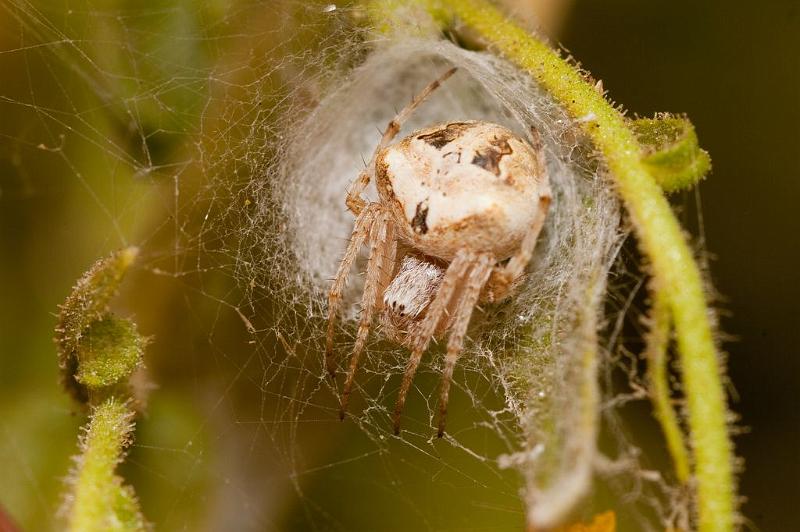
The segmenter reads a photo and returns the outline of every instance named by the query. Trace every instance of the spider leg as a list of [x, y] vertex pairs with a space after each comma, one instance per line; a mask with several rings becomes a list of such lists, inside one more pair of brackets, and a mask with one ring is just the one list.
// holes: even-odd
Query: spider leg
[[377, 305], [377, 312], [383, 309], [383, 295], [392, 280], [395, 273], [396, 266], [398, 241], [397, 242], [395, 227], [388, 212], [383, 212], [386, 219], [386, 230], [385, 245], [383, 249], [383, 254], [380, 272], [378, 300]]
[[342, 293], [347, 281], [349, 272], [360, 248], [370, 233], [374, 221], [377, 208], [377, 203], [376, 207], [363, 210], [356, 220], [349, 244], [341, 261], [328, 296], [328, 325], [326, 347], [326, 364], [327, 370], [331, 377], [335, 377], [335, 362], [333, 356], [333, 344], [336, 318], [342, 299]]
[[396, 136], [403, 125], [417, 107], [447, 79], [455, 73], [458, 68], [451, 68], [436, 80], [430, 83], [405, 106], [388, 124], [367, 166], [351, 184], [348, 188], [346, 200], [346, 207], [357, 216], [368, 203], [361, 195], [373, 177], [375, 163], [378, 153], [388, 145]]
[[491, 255], [482, 254], [477, 259], [467, 279], [467, 283], [460, 297], [449, 335], [445, 363], [445, 367], [443, 372], [439, 405], [440, 409], [439, 416], [438, 437], [443, 437], [445, 427], [450, 386], [455, 365], [461, 353], [468, 325], [474, 308], [478, 301], [480, 294], [490, 275], [495, 261]]
[[394, 229], [389, 220], [388, 212], [380, 212], [375, 219], [370, 232], [370, 252], [366, 272], [365, 286], [362, 296], [360, 321], [355, 344], [343, 390], [340, 408], [340, 420], [344, 419], [359, 361], [367, 339], [371, 323], [376, 311], [380, 310], [382, 303], [382, 294], [388, 284], [394, 264], [394, 257], [396, 250], [396, 241], [394, 237]]
[[355, 215], [359, 215], [367, 205], [367, 201], [361, 195], [371, 179], [374, 166], [374, 155], [366, 169], [361, 171], [356, 179], [352, 182], [348, 188], [345, 202], [348, 209]]
[[407, 363], [394, 411], [393, 418], [394, 434], [400, 434], [400, 418], [409, 389], [423, 353], [427, 348], [441, 321], [444, 318], [451, 300], [458, 288], [462, 279], [475, 260], [475, 256], [470, 252], [461, 250], [454, 258], [445, 273], [435, 298], [428, 309], [427, 313], [420, 324], [416, 337], [411, 340], [412, 353]]
[[408, 119], [417, 107], [427, 99], [434, 91], [440, 87], [442, 83], [450, 77], [456, 72], [457, 68], [454, 67], [445, 72], [444, 74], [429, 84], [408, 103], [389, 123], [375, 152], [376, 154], [387, 145], [399, 132], [403, 125]]
[[514, 281], [522, 275], [533, 254], [539, 236], [545, 221], [551, 201], [550, 191], [546, 191], [539, 196], [539, 207], [533, 223], [525, 235], [518, 251], [504, 267], [496, 268], [493, 280], [496, 292], [496, 300], [502, 300], [507, 296]]

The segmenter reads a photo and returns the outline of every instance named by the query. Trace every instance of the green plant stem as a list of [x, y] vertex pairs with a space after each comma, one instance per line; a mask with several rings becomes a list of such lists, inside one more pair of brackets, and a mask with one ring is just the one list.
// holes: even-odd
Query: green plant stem
[[671, 314], [666, 300], [661, 292], [654, 291], [654, 299], [651, 306], [650, 315], [650, 328], [647, 338], [646, 358], [647, 356], [649, 391], [654, 407], [654, 414], [660, 424], [666, 440], [668, 450], [672, 458], [677, 478], [682, 483], [687, 483], [690, 476], [690, 469], [688, 456], [684, 441], [684, 436], [679, 424], [678, 416], [672, 405], [667, 370], [668, 350], [671, 328]]
[[69, 523], [69, 529], [74, 532], [106, 531], [111, 530], [130, 531], [146, 529], [145, 521], [139, 512], [137, 503], [131, 489], [123, 485], [121, 480], [115, 473], [116, 465], [121, 462], [124, 449], [130, 442], [134, 413], [128, 404], [112, 397], [101, 403], [93, 409], [90, 421], [82, 442], [82, 452], [77, 461], [77, 469], [73, 478], [74, 486]]
[[145, 530], [149, 527], [141, 512], [132, 488], [125, 486], [115, 470], [132, 438], [134, 411], [130, 398], [133, 390], [129, 383], [130, 378], [141, 366], [146, 339], [140, 336], [133, 321], [112, 317], [107, 306], [117, 291], [124, 275], [138, 254], [137, 248], [127, 248], [99, 260], [82, 276], [61, 308], [55, 339], [59, 353], [59, 364], [65, 389], [81, 403], [91, 407], [90, 421], [80, 442], [80, 454], [76, 459], [76, 465], [69, 478], [72, 489], [67, 497], [69, 530], [73, 532], [98, 531], [134, 531]]
[[736, 504], [732, 463], [733, 455], [727, 427], [727, 408], [718, 353], [714, 340], [700, 271], [680, 226], [667, 200], [643, 160], [645, 155], [628, 121], [581, 72], [545, 43], [509, 20], [498, 10], [483, 0], [410, 0], [408, 4], [423, 7], [436, 21], [454, 17], [498, 52], [527, 72], [562, 105], [586, 133], [602, 157], [631, 218], [643, 254], [649, 260], [654, 290], [665, 298], [674, 324], [686, 400], [696, 483], [696, 509], [699, 531], [727, 531], [733, 529]]
[[681, 228], [662, 191], [644, 165], [640, 146], [624, 117], [572, 66], [547, 45], [506, 19], [501, 13], [484, 2], [469, 0], [448, 0], [443, 3], [459, 18], [505, 56], [526, 70], [563, 105], [573, 117], [593, 117], [581, 125], [601, 153], [629, 213], [644, 254], [649, 259], [655, 290], [665, 298], [672, 314], [683, 375], [696, 476], [698, 526], [701, 531], [732, 530], [734, 517], [734, 484], [732, 466], [732, 446], [728, 436], [726, 401], [722, 385], [718, 354], [714, 342], [701, 275]]
[[642, 151], [625, 118], [572, 66], [548, 46], [505, 18], [503, 14], [485, 2], [473, 0], [446, 0], [441, 3], [498, 51], [531, 74], [574, 117], [592, 117], [581, 125], [601, 154], [629, 213], [644, 255], [649, 259], [655, 290], [664, 296], [672, 314], [683, 375], [696, 476], [698, 528], [702, 531], [732, 531], [735, 511], [731, 443], [728, 436], [726, 401], [722, 384], [718, 353], [714, 342], [701, 275], [681, 228], [664, 195], [642, 161]]

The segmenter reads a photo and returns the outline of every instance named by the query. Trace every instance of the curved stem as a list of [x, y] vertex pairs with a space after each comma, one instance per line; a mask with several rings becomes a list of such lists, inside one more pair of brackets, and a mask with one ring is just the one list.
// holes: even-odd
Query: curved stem
[[723, 389], [719, 357], [714, 340], [700, 271], [681, 228], [662, 191], [643, 163], [641, 149], [625, 118], [578, 71], [551, 48], [505, 18], [500, 12], [482, 0], [444, 0], [443, 5], [509, 59], [527, 71], [562, 104], [573, 117], [594, 117], [581, 125], [601, 153], [632, 220], [642, 251], [649, 260], [655, 288], [666, 300], [672, 314], [683, 376], [696, 477], [698, 526], [701, 531], [733, 530], [735, 504], [731, 441], [728, 436], [726, 399]]
[[672, 458], [678, 480], [684, 484], [689, 481], [690, 473], [689, 461], [678, 416], [671, 402], [667, 368], [669, 343], [671, 328], [671, 319], [670, 310], [663, 293], [654, 291], [650, 318], [650, 328], [647, 338], [647, 346], [646, 351], [649, 392], [654, 406], [655, 416], [660, 424], [666, 440], [668, 450]]

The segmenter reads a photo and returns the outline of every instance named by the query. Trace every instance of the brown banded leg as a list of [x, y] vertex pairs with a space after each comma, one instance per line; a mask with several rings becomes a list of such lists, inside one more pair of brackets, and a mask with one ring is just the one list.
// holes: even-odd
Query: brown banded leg
[[370, 232], [370, 250], [361, 305], [360, 320], [355, 344], [343, 390], [340, 409], [340, 419], [344, 419], [358, 365], [366, 342], [373, 317], [382, 304], [382, 295], [389, 277], [386, 273], [387, 269], [393, 268], [393, 264], [389, 264], [389, 259], [394, 257], [396, 246], [393, 229], [389, 221], [387, 212], [381, 211], [376, 216]]
[[389, 122], [367, 166], [352, 183], [349, 187], [347, 192], [346, 205], [350, 211], [358, 215], [368, 203], [361, 195], [366, 187], [374, 176], [374, 167], [378, 153], [394, 139], [403, 125], [417, 107], [447, 79], [455, 73], [456, 68], [451, 68], [439, 78], [428, 85], [419, 93]]
[[440, 87], [442, 83], [454, 74], [458, 70], [454, 66], [437, 79], [429, 84], [408, 103], [389, 123], [376, 150], [376, 154], [382, 149], [388, 145], [399, 132], [403, 125], [408, 119], [417, 107], [427, 99], [434, 91]]
[[442, 379], [439, 405], [440, 409], [439, 416], [438, 437], [442, 438], [445, 428], [449, 393], [454, 367], [462, 351], [466, 333], [473, 310], [477, 303], [481, 292], [492, 271], [495, 261], [491, 255], [482, 254], [477, 259], [467, 279], [465, 288], [461, 294], [449, 334], [445, 364]]
[[374, 166], [374, 159], [368, 167], [361, 171], [356, 179], [348, 187], [345, 203], [348, 209], [355, 215], [359, 215], [367, 205], [367, 201], [361, 195], [371, 179]]
[[524, 237], [519, 249], [504, 267], [496, 268], [495, 274], [493, 282], [497, 279], [495, 299], [497, 301], [501, 300], [508, 296], [511, 287], [514, 281], [522, 275], [533, 254], [539, 236], [543, 227], [549, 208], [551, 201], [551, 197], [549, 191], [539, 197], [539, 207], [535, 218], [530, 228]]
[[350, 269], [358, 254], [360, 248], [370, 234], [379, 204], [375, 203], [371, 205], [357, 217], [349, 243], [338, 269], [328, 296], [328, 325], [326, 343], [326, 368], [331, 377], [335, 377], [335, 361], [333, 355], [333, 344], [335, 329], [335, 323], [342, 298], [342, 294], [348, 278]]
[[427, 348], [442, 319], [446, 318], [447, 309], [464, 276], [475, 259], [474, 254], [463, 250], [458, 252], [446, 271], [438, 291], [425, 316], [418, 330], [417, 336], [410, 341], [412, 348], [412, 353], [407, 363], [394, 411], [393, 418], [394, 434], [400, 434], [400, 419], [408, 391], [420, 362], [422, 355]]
[[378, 313], [383, 307], [383, 296], [387, 288], [392, 281], [395, 271], [397, 263], [397, 252], [398, 242], [396, 238], [396, 232], [394, 224], [392, 223], [390, 214], [387, 210], [384, 214], [386, 219], [386, 245], [384, 248], [384, 254], [380, 276], [379, 284], [380, 288], [378, 297], [377, 308]]

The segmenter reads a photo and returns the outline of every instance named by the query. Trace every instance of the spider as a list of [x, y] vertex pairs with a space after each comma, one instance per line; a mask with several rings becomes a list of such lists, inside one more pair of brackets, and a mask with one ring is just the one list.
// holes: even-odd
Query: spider
[[[369, 252], [356, 339], [341, 398], [340, 419], [344, 418], [358, 366], [374, 317], [379, 313], [386, 336], [411, 350], [393, 413], [394, 434], [399, 434], [401, 415], [414, 374], [431, 340], [449, 332], [439, 403], [438, 437], [444, 435], [449, 391], [454, 367], [460, 355], [473, 309], [480, 302], [492, 303], [510, 296], [532, 255], [552, 199], [538, 132], [532, 128], [533, 146], [501, 125], [478, 121], [449, 122], [422, 129], [389, 146], [413, 111], [457, 70], [452, 68], [426, 87], [390, 121], [367, 166], [347, 189], [346, 206], [356, 217], [351, 237], [329, 292], [326, 365], [331, 377], [335, 377], [334, 342], [335, 322], [347, 278], [361, 246], [368, 245]], [[374, 177], [380, 200], [370, 202], [361, 195]]]

